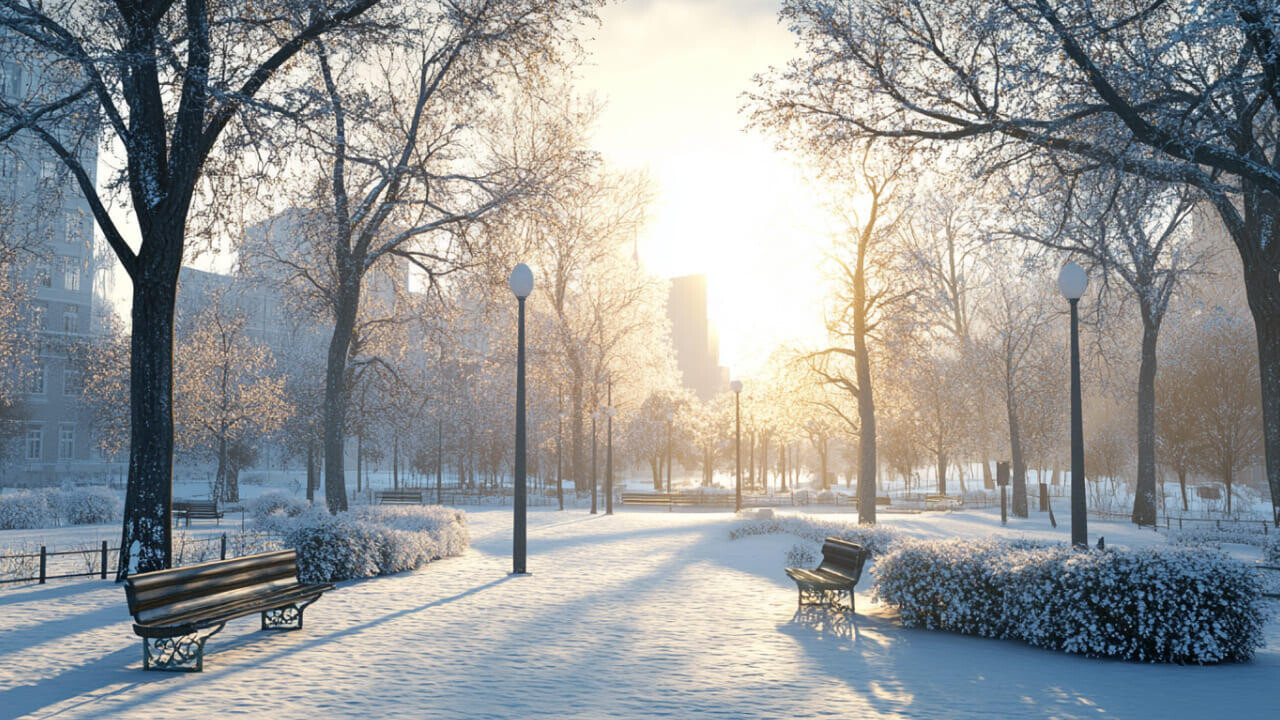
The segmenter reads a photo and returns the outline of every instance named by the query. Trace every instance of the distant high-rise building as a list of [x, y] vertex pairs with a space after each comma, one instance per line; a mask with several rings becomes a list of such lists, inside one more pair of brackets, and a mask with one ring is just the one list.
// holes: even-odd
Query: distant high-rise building
[[726, 388], [728, 381], [727, 369], [719, 365], [719, 342], [717, 329], [707, 316], [707, 283], [705, 275], [690, 275], [672, 279], [668, 303], [668, 314], [671, 322], [672, 338], [676, 353], [677, 366], [681, 373], [684, 386], [693, 391], [701, 400], [708, 400]]

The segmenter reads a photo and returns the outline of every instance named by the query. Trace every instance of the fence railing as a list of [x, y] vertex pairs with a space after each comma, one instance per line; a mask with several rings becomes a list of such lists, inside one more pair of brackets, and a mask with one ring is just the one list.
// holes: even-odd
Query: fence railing
[[[107, 579], [112, 556], [118, 559], [119, 547], [112, 547], [104, 540], [101, 545], [76, 549], [52, 551], [42, 544], [37, 552], [0, 555], [0, 566], [11, 565], [18, 567], [18, 573], [28, 560], [36, 568], [34, 574], [11, 577], [0, 577], [0, 584], [23, 582], [34, 582], [44, 584], [49, 580], [80, 578], [92, 578]], [[219, 560], [227, 559], [228, 539], [225, 532], [219, 536], [191, 539], [183, 538], [175, 554], [174, 567], [206, 561], [207, 551], [196, 553], [195, 548], [202, 544], [218, 542], [219, 546]], [[89, 570], [85, 572], [62, 572], [50, 574], [50, 560], [78, 555]], [[186, 563], [182, 560], [195, 557], [193, 562]], [[193, 546], [189, 553], [188, 546]]]

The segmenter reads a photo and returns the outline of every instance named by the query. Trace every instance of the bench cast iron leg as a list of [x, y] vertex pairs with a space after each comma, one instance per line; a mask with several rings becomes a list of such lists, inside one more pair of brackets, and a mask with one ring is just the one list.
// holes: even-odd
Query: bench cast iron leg
[[278, 608], [262, 611], [262, 630], [297, 630], [303, 628], [303, 611], [318, 598], [314, 598], [306, 602], [293, 604]]
[[213, 631], [203, 635], [196, 633], [172, 637], [143, 638], [143, 670], [187, 672], [201, 672], [203, 668], [203, 649], [207, 639], [222, 629], [223, 625], [219, 625]]

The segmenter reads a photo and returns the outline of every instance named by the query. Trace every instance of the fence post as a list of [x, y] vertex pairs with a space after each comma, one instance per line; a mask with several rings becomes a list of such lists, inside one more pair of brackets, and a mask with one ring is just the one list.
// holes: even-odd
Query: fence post
[[108, 548], [108, 542], [104, 539], [101, 544], [101, 558], [100, 579], [107, 579]]
[[39, 571], [38, 584], [45, 584], [46, 578], [46, 564], [47, 560], [46, 555], [46, 546], [40, 546]]
[[220, 559], [225, 561], [227, 554], [227, 537], [225, 532], [221, 535], [220, 550]]

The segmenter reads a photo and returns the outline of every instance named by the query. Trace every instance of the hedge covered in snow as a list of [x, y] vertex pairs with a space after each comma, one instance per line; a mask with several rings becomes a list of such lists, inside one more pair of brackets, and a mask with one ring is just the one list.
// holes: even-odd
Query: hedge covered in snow
[[270, 491], [248, 501], [245, 505], [246, 512], [256, 520], [261, 521], [268, 519], [272, 514], [281, 514], [287, 517], [296, 517], [309, 509], [310, 505], [306, 500], [280, 491]]
[[394, 573], [413, 569], [439, 558], [459, 555], [469, 547], [470, 537], [465, 512], [440, 506], [354, 506], [351, 510], [332, 515], [319, 506], [292, 517], [281, 511], [270, 514], [259, 526], [282, 537], [284, 546], [297, 550], [300, 579], [309, 583], [322, 583]]
[[0, 529], [30, 529], [66, 525], [98, 524], [119, 521], [122, 515], [122, 501], [116, 493], [104, 487], [88, 487], [68, 490], [48, 489], [18, 492], [0, 495]]
[[832, 536], [863, 545], [872, 557], [882, 554], [903, 536], [901, 532], [893, 528], [819, 519], [811, 516], [776, 516], [741, 520], [729, 533], [732, 540], [747, 536], [784, 533], [791, 534], [820, 545], [827, 537]]
[[1150, 662], [1211, 663], [1248, 660], [1263, 643], [1262, 629], [1267, 617], [1255, 571], [1217, 551], [1179, 547], [1076, 551], [1064, 546], [1037, 547], [1034, 543], [987, 540], [904, 541], [879, 558], [873, 568], [873, 597], [899, 609], [904, 625], [1021, 640], [1036, 646], [1089, 655]]

